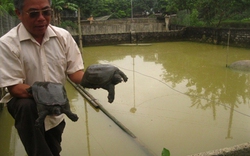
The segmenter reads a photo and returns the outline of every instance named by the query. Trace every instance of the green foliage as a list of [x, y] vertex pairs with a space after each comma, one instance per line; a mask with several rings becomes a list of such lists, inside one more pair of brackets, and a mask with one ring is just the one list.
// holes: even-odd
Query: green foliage
[[177, 16], [178, 17], [172, 17], [171, 20], [171, 24], [173, 24], [185, 26], [190, 26], [190, 11], [186, 10], [181, 10], [183, 11], [178, 11]]
[[52, 0], [52, 8], [54, 12], [53, 13], [53, 24], [56, 25], [60, 25], [61, 23], [61, 17], [60, 15], [62, 14], [60, 14], [62, 10], [66, 9], [70, 10], [75, 11], [79, 8], [78, 7], [76, 4], [72, 3], [67, 0]]
[[239, 21], [241, 19], [245, 17], [244, 12], [248, 12], [250, 9], [249, 7], [250, 5], [249, 1], [243, 0], [215, 0], [217, 1], [211, 0], [197, 0], [197, 6], [199, 13], [199, 17], [205, 22], [207, 26], [214, 26], [219, 27], [222, 21], [226, 20], [227, 19], [232, 19], [236, 17], [237, 17]]
[[60, 25], [59, 26], [65, 29], [67, 29], [69, 27], [73, 30], [77, 30], [78, 28], [77, 23], [67, 20], [66, 21], [62, 21]]
[[163, 147], [162, 156], [170, 156], [170, 151], [168, 149], [164, 148]]
[[250, 21], [249, 19], [247, 20], [238, 21], [236, 20], [228, 20], [222, 21], [220, 27], [223, 27], [226, 28], [224, 27], [228, 28], [226, 27], [231, 28], [250, 28]]
[[125, 18], [126, 17], [126, 13], [124, 11], [120, 10], [115, 14], [117, 18]]
[[[52, 6], [54, 10], [53, 18], [57, 20], [54, 21], [55, 24], [60, 24], [60, 14], [64, 9], [76, 11], [79, 7], [81, 10], [81, 17], [87, 19], [91, 14], [95, 17], [110, 15], [112, 14], [111, 18], [131, 18], [131, 13], [139, 15], [146, 11], [152, 14], [152, 13], [160, 11], [167, 14], [174, 14], [178, 13], [182, 10], [190, 10], [190, 17], [186, 16], [181, 16], [178, 22], [188, 26], [188, 25], [195, 26], [215, 26], [220, 27], [223, 21], [228, 20], [237, 20], [235, 21], [249, 20], [250, 8], [250, 0], [184, 0], [121, 0], [52, 0]], [[11, 14], [11, 15], [15, 15], [14, 10], [13, 0], [0, 0], [0, 8], [5, 10]]]
[[250, 10], [250, 1], [248, 0], [184, 0], [186, 1], [180, 0], [164, 0], [167, 2], [166, 11], [167, 12], [176, 12], [176, 13], [181, 10], [192, 10], [190, 17], [190, 23], [191, 25], [200, 26], [206, 25], [207, 26], [214, 26], [218, 27], [220, 26], [222, 21], [230, 19], [239, 20], [239, 21], [245, 18], [249, 18]]
[[204, 26], [204, 22], [199, 19], [199, 13], [197, 9], [193, 9], [191, 12], [190, 17], [190, 25], [193, 26]]
[[3, 10], [7, 11], [10, 15], [14, 16], [15, 14], [14, 10], [15, 10], [13, 2], [13, 0], [1, 0], [0, 3], [0, 13], [2, 9]]
[[169, 4], [167, 0], [158, 0], [157, 7], [157, 11], [164, 12], [166, 12], [167, 9], [166, 8], [168, 5]]

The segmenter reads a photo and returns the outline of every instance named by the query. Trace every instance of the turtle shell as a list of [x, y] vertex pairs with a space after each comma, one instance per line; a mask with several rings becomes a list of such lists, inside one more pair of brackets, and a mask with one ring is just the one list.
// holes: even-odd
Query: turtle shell
[[229, 65], [229, 68], [236, 70], [245, 71], [250, 71], [250, 60], [238, 60], [240, 61], [233, 62], [233, 63]]
[[66, 91], [63, 85], [59, 83], [45, 82], [35, 82], [31, 87], [31, 89], [33, 97], [37, 103], [37, 104], [48, 105], [64, 105], [68, 103], [69, 102], [67, 96]]
[[84, 77], [83, 77], [85, 84], [83, 84], [87, 87], [92, 87], [97, 88], [104, 85], [108, 84], [112, 79], [116, 71], [120, 71], [119, 70], [117, 67], [107, 64], [95, 64], [88, 66], [84, 74]]

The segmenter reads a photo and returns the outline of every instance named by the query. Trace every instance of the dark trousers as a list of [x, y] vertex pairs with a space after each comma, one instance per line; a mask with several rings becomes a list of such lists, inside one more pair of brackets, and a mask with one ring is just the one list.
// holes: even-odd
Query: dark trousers
[[54, 128], [47, 131], [46, 132], [43, 125], [39, 128], [35, 127], [35, 121], [38, 117], [38, 115], [36, 105], [34, 99], [28, 98], [30, 99], [13, 98], [7, 105], [8, 110], [9, 112], [15, 120], [15, 126], [18, 132], [20, 138], [28, 155], [31, 156], [59, 156], [62, 149], [61, 148], [62, 135], [65, 125], [65, 121], [62, 121], [59, 125]]

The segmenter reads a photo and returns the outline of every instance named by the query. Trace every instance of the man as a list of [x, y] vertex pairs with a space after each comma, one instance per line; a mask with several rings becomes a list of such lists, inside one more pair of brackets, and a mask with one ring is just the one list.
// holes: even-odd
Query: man
[[71, 36], [66, 30], [50, 25], [52, 11], [51, 8], [51, 0], [14, 0], [16, 10], [15, 11], [21, 23], [11, 30], [0, 39], [0, 87], [7, 87], [10, 94], [4, 97], [3, 101], [7, 102], [7, 107], [9, 112], [15, 120], [15, 126], [27, 153], [30, 156], [59, 156], [61, 149], [61, 138], [65, 125], [63, 115], [57, 116], [46, 116], [43, 128], [35, 128], [34, 123], [38, 116], [35, 102], [31, 95], [26, 91], [35, 81], [44, 81], [55, 82], [65, 84], [67, 75], [74, 83], [80, 83], [84, 73], [82, 57], [76, 43]]

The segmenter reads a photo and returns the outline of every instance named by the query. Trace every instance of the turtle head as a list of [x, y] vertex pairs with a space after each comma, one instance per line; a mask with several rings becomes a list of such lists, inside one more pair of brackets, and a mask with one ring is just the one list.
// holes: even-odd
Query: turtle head
[[57, 116], [62, 114], [61, 108], [58, 104], [57, 106], [53, 106], [52, 109], [52, 114]]

